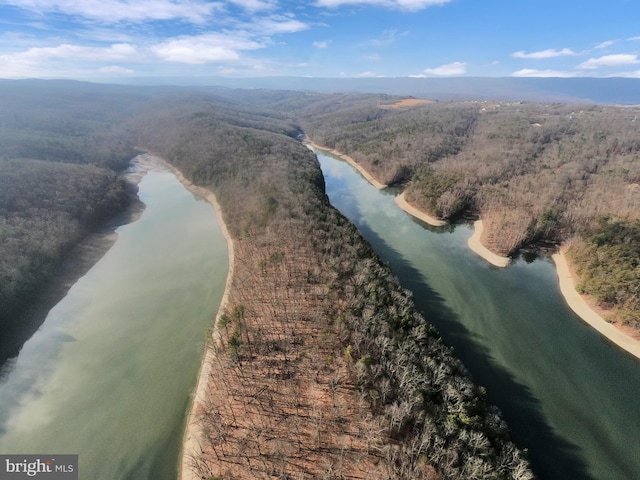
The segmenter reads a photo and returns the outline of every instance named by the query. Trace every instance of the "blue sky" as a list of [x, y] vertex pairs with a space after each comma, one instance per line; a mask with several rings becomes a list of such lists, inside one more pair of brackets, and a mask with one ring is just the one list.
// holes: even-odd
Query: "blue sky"
[[640, 77], [640, 0], [316, 0], [305, 2], [265, 0], [0, 0], [0, 78], [68, 78], [96, 80], [124, 77], [272, 76], [283, 75], [322, 77], [430, 77], [471, 76]]

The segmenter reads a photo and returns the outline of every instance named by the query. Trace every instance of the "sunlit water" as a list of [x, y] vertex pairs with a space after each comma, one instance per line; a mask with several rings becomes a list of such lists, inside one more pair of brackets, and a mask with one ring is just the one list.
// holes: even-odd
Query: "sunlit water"
[[24, 346], [18, 357], [5, 369], [0, 387], [0, 453], [79, 454], [80, 479], [110, 480], [129, 479], [175, 479], [186, 413], [190, 404], [189, 395], [195, 384], [207, 329], [220, 303], [228, 269], [227, 246], [210, 204], [194, 196], [180, 184], [173, 174], [155, 169], [145, 175], [139, 186], [139, 197], [147, 206], [139, 220], [119, 228], [117, 242], [98, 263], [72, 287], [67, 296], [51, 310], [43, 325]]
[[566, 305], [561, 295], [554, 266], [549, 259], [543, 258], [528, 263], [521, 257], [505, 270], [493, 267], [469, 250], [466, 243], [472, 232], [471, 226], [432, 228], [408, 216], [394, 204], [394, 191], [379, 191], [370, 185], [346, 163], [323, 154], [318, 154], [332, 204], [353, 221], [383, 259], [388, 262], [404, 286], [413, 291], [417, 305], [459, 355], [478, 383], [486, 387], [490, 401], [502, 409], [517, 444], [529, 450], [534, 470], [540, 479], [575, 480], [637, 480], [640, 476], [640, 363], [611, 345], [578, 319]]

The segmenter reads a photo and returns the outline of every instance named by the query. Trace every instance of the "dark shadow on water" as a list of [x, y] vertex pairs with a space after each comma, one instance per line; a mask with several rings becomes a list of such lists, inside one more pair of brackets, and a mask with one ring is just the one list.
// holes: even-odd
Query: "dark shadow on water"
[[102, 258], [115, 242], [116, 236], [115, 232], [118, 227], [131, 223], [138, 218], [144, 209], [144, 205], [136, 196], [132, 200], [129, 208], [106, 222], [102, 227], [89, 235], [67, 253], [59, 265], [43, 287], [29, 296], [26, 300], [26, 307], [14, 315], [6, 315], [0, 311], [0, 382], [10, 369], [9, 359], [17, 357], [25, 342], [31, 338], [44, 322], [50, 310], [65, 297], [73, 284], [83, 276]]
[[[579, 447], [556, 435], [546, 420], [539, 401], [529, 388], [521, 384], [507, 371], [493, 361], [490, 351], [475, 340], [473, 336], [446, 304], [443, 298], [424, 281], [419, 271], [396, 250], [371, 230], [365, 222], [354, 221], [361, 234], [367, 239], [384, 262], [389, 265], [403, 287], [413, 292], [415, 304], [428, 321], [433, 324], [440, 333], [446, 343], [454, 348], [455, 352], [470, 372], [476, 383], [486, 388], [489, 403], [496, 405], [501, 410], [510, 430], [512, 438], [518, 447], [527, 450], [535, 476], [541, 480], [565, 480], [569, 479], [596, 480], [587, 473], [587, 466], [581, 458]], [[440, 232], [444, 227], [426, 227]]]

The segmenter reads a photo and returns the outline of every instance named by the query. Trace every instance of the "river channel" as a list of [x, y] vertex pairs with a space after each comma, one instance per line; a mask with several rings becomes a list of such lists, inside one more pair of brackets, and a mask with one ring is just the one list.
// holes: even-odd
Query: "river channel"
[[118, 229], [116, 242], [98, 263], [70, 289], [66, 297], [51, 310], [42, 326], [24, 345], [19, 355], [4, 367], [0, 384], [0, 453], [79, 454], [79, 478], [97, 480], [175, 480], [186, 415], [201, 359], [208, 326], [214, 317], [223, 294], [228, 268], [227, 245], [210, 204], [190, 192], [169, 172], [158, 163], [144, 166], [134, 163], [143, 175], [139, 185], [139, 198], [147, 206], [139, 219]]
[[397, 191], [376, 189], [360, 176], [349, 164], [316, 149], [325, 178], [327, 192], [333, 205], [354, 223], [384, 261], [388, 262], [404, 287], [411, 290], [419, 308], [468, 367], [477, 383], [486, 387], [489, 401], [501, 409], [518, 446], [528, 449], [534, 471], [540, 480], [638, 480], [640, 472], [640, 362], [613, 346], [580, 320], [569, 308], [561, 295], [554, 266], [549, 258], [519, 257], [504, 269], [492, 266], [469, 250], [466, 242], [473, 232], [470, 225], [431, 227], [407, 215], [393, 201]]

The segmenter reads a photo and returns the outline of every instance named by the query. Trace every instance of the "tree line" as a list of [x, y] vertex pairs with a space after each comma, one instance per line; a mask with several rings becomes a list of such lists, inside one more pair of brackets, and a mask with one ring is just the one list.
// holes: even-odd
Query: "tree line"
[[486, 244], [504, 255], [533, 242], [559, 242], [575, 237], [571, 252], [586, 280], [582, 287], [607, 303], [624, 305], [624, 319], [637, 319], [637, 282], [631, 271], [636, 265], [640, 144], [635, 134], [635, 110], [610, 107], [474, 102], [417, 104], [409, 108], [396, 106], [401, 98], [387, 95], [323, 94], [222, 89], [158, 90], [77, 85], [74, 90], [54, 83], [38, 83], [31, 89], [4, 90], [0, 126], [0, 249], [0, 311], [6, 318], [43, 282], [68, 248], [90, 229], [127, 204], [127, 190], [116, 172], [128, 163], [138, 147], [160, 153], [197, 184], [215, 191], [237, 248], [238, 270], [234, 278], [230, 307], [214, 334], [218, 351], [208, 406], [201, 414], [206, 427], [207, 450], [193, 461], [194, 468], [205, 475], [265, 476], [298, 474], [338, 479], [342, 475], [367, 477], [358, 465], [392, 478], [533, 478], [524, 455], [510, 442], [506, 425], [459, 362], [355, 228], [328, 203], [320, 168], [312, 153], [297, 141], [304, 131], [317, 143], [348, 153], [386, 184], [405, 186], [408, 199], [441, 219], [480, 214], [485, 221]]
[[[640, 217], [640, 141], [637, 135], [639, 109], [634, 107], [490, 102], [426, 103], [408, 107], [388, 108], [398, 102], [396, 97], [370, 96], [356, 101], [344, 100], [340, 105], [319, 114], [314, 105], [299, 108], [298, 113], [302, 127], [315, 142], [350, 155], [383, 183], [404, 185], [406, 200], [436, 217], [454, 221], [460, 218], [481, 217], [484, 225], [483, 244], [500, 255], [513, 255], [522, 247], [574, 244], [568, 254], [576, 261], [596, 249], [601, 257], [609, 254], [588, 240], [607, 218], [611, 224], [637, 221]], [[617, 293], [600, 302], [613, 309], [612, 318], [637, 328], [640, 323], [640, 311], [625, 299], [635, 296], [631, 283], [617, 282]], [[586, 292], [595, 292], [597, 283], [606, 284], [606, 270], [592, 264], [593, 273], [580, 287]], [[623, 276], [634, 276], [634, 262], [619, 262], [617, 267]], [[586, 241], [591, 245], [586, 251], [582, 247]]]
[[118, 172], [127, 167], [136, 150], [134, 139], [123, 122], [145, 96], [138, 93], [80, 83], [71, 85], [55, 82], [7, 82], [0, 89], [0, 228], [0, 325], [3, 341], [2, 359], [17, 353], [18, 345], [5, 345], [4, 341], [23, 337], [21, 312], [33, 302], [71, 248], [89, 233], [126, 208], [135, 194], [134, 189], [123, 181]]
[[198, 416], [204, 427], [202, 449], [191, 458], [192, 469], [203, 478], [411, 478], [533, 478], [524, 454], [510, 442], [507, 428], [498, 411], [487, 404], [483, 389], [473, 384], [467, 371], [413, 304], [413, 300], [347, 219], [329, 204], [317, 158], [296, 139], [300, 124], [284, 105], [308, 101], [300, 94], [274, 98], [279, 116], [257, 111], [251, 124], [238, 121], [237, 113], [213, 99], [185, 98], [166, 111], [161, 105], [150, 111], [138, 127], [140, 146], [161, 154], [197, 184], [215, 191], [234, 242], [235, 268], [229, 306], [212, 331], [211, 340], [216, 350], [206, 401]]

